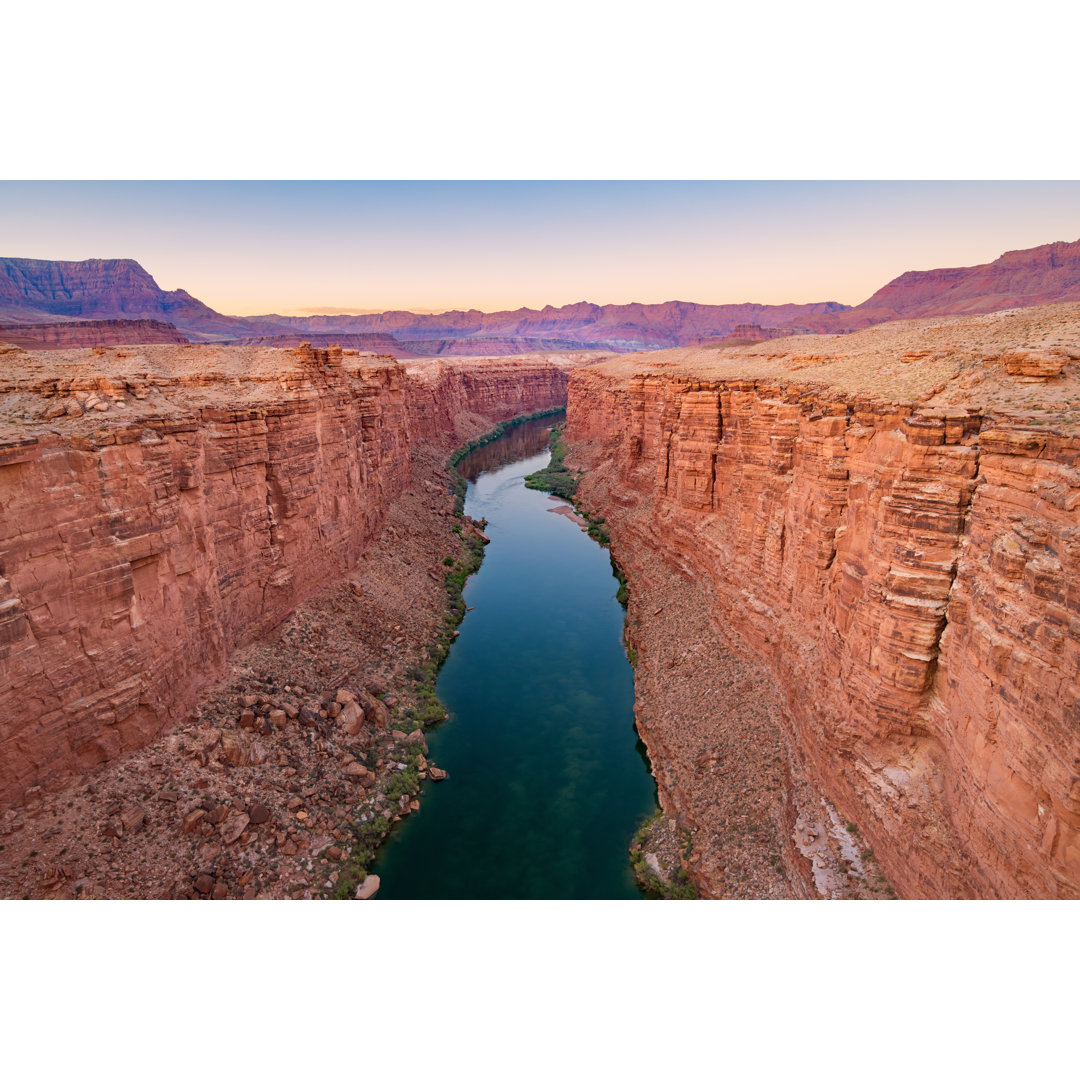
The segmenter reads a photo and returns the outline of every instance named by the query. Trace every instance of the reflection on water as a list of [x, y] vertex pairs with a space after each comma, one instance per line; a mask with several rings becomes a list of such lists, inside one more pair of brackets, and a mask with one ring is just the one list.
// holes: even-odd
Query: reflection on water
[[547, 418], [516, 427], [462, 461], [473, 479], [468, 485], [466, 513], [486, 520], [490, 542], [481, 569], [465, 586], [468, 612], [435, 687], [451, 716], [427, 735], [431, 759], [451, 776], [425, 792], [420, 809], [396, 827], [372, 867], [381, 878], [380, 899], [639, 899], [627, 852], [636, 825], [655, 808], [655, 789], [633, 727], [633, 674], [622, 646], [623, 615], [607, 551], [586, 536], [574, 522], [553, 512], [550, 496], [524, 488], [523, 476], [548, 464]]
[[498, 439], [469, 453], [457, 466], [458, 471], [469, 481], [476, 481], [482, 472], [494, 469], [502, 465], [536, 455], [549, 447], [549, 434], [553, 426], [562, 420], [562, 416], [550, 416], [525, 422], [510, 428]]

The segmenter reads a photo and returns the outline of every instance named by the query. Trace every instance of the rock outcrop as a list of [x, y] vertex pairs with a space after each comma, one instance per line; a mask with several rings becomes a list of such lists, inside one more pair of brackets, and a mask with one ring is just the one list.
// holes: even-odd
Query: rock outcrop
[[6, 352], [0, 404], [0, 803], [11, 803], [36, 783], [50, 784], [143, 744], [185, 716], [201, 689], [220, 676], [231, 652], [275, 627], [307, 596], [355, 568], [391, 505], [412, 481], [412, 457], [418, 446], [452, 447], [500, 420], [565, 403], [566, 372], [542, 360], [431, 366], [412, 375], [391, 358], [343, 355], [341, 350], [148, 346], [135, 353], [123, 349], [60, 353]]
[[189, 341], [173, 324], [150, 319], [125, 320], [121, 319], [100, 319], [45, 323], [0, 323], [0, 341], [26, 349], [38, 350], [67, 349], [125, 344], [185, 344]]
[[398, 359], [412, 358], [415, 354], [389, 334], [337, 333], [324, 333], [316, 334], [296, 331], [288, 333], [238, 338], [222, 343], [260, 347], [283, 348], [294, 348], [305, 342], [317, 348], [329, 348], [335, 346], [346, 349], [375, 352], [381, 354], [394, 356]]
[[7, 322], [21, 321], [52, 322], [58, 319], [152, 319], [172, 323], [191, 336], [202, 338], [232, 336], [247, 329], [244, 321], [219, 314], [181, 289], [165, 292], [139, 263], [130, 259], [92, 259], [76, 262], [13, 258], [0, 258], [0, 319]]
[[[869, 842], [898, 893], [910, 897], [1080, 897], [1080, 409], [1080, 307], [1073, 305], [937, 325], [913, 324], [816, 342], [814, 355], [801, 354], [797, 339], [727, 354], [660, 353], [624, 358], [571, 374], [567, 431], [577, 460], [593, 467], [578, 491], [604, 512], [616, 556], [631, 578], [647, 554], [659, 556], [697, 583], [724, 638], [769, 670], [780, 691], [787, 730], [819, 786]], [[1028, 379], [1010, 375], [1014, 351], [1043, 356], [1051, 345], [1068, 359], [1061, 374]], [[689, 786], [717, 782], [704, 775], [682, 777]]]

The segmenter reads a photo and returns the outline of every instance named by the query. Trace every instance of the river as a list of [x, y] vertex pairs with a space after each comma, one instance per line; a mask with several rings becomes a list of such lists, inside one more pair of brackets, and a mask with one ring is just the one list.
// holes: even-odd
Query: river
[[633, 724], [633, 673], [622, 644], [623, 611], [615, 598], [618, 587], [606, 550], [587, 536], [575, 522], [551, 510], [567, 504], [523, 486], [523, 477], [548, 463], [547, 439], [552, 420], [528, 421], [467, 456], [457, 467], [467, 479], [466, 514], [488, 520], [489, 543], [481, 569], [464, 587], [468, 611], [435, 687], [450, 717], [427, 735], [432, 762], [449, 771], [449, 779], [436, 785], [428, 780], [419, 811], [400, 823], [380, 851], [372, 870], [381, 877], [380, 899], [640, 899], [626, 853], [636, 827], [655, 807], [655, 786]]

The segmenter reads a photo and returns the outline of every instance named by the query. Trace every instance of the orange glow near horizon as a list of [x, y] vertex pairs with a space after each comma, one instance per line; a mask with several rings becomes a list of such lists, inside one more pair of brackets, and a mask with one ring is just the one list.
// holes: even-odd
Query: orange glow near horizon
[[1080, 238], [1080, 182], [823, 182], [307, 183], [261, 182], [154, 183], [0, 182], [0, 255], [50, 259], [126, 257], [138, 260], [164, 289], [182, 288], [220, 312], [233, 315], [358, 313], [384, 311], [509, 310], [590, 302], [804, 303], [831, 300], [854, 305], [906, 270], [989, 263], [1006, 250]]

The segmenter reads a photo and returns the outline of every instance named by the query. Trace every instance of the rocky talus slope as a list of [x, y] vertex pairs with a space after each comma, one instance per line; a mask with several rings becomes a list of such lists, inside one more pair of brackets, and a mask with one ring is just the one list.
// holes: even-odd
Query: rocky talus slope
[[[906, 897], [1080, 897], [1080, 304], [1063, 304], [991, 315], [886, 325], [839, 338], [793, 338], [736, 349], [672, 351], [623, 357], [572, 372], [569, 395], [570, 463], [589, 467], [578, 492], [593, 511], [605, 515], [615, 554], [631, 581], [630, 638], [637, 651], [639, 724], [657, 767], [663, 805], [693, 837], [692, 874], [704, 895], [836, 895], [836, 862], [815, 858], [825, 834], [854, 841], [839, 855], [846, 887], [875, 892], [874, 876], [859, 864], [871, 855], [897, 893]], [[664, 619], [695, 625], [701, 615], [734, 657], [718, 667], [710, 639], [677, 641]], [[673, 572], [683, 584], [663, 586]]]
[[329, 350], [149, 346], [131, 349], [30, 353], [8, 348], [0, 358], [0, 794], [0, 805], [18, 803], [30, 788], [63, 786], [65, 779], [121, 756], [189, 717], [200, 693], [222, 676], [232, 653], [269, 633], [307, 599], [357, 570], [383, 529], [389, 509], [419, 482], [414, 474], [421, 448], [447, 449], [509, 417], [564, 403], [566, 371], [542, 359], [424, 364], [411, 373], [391, 358]]

